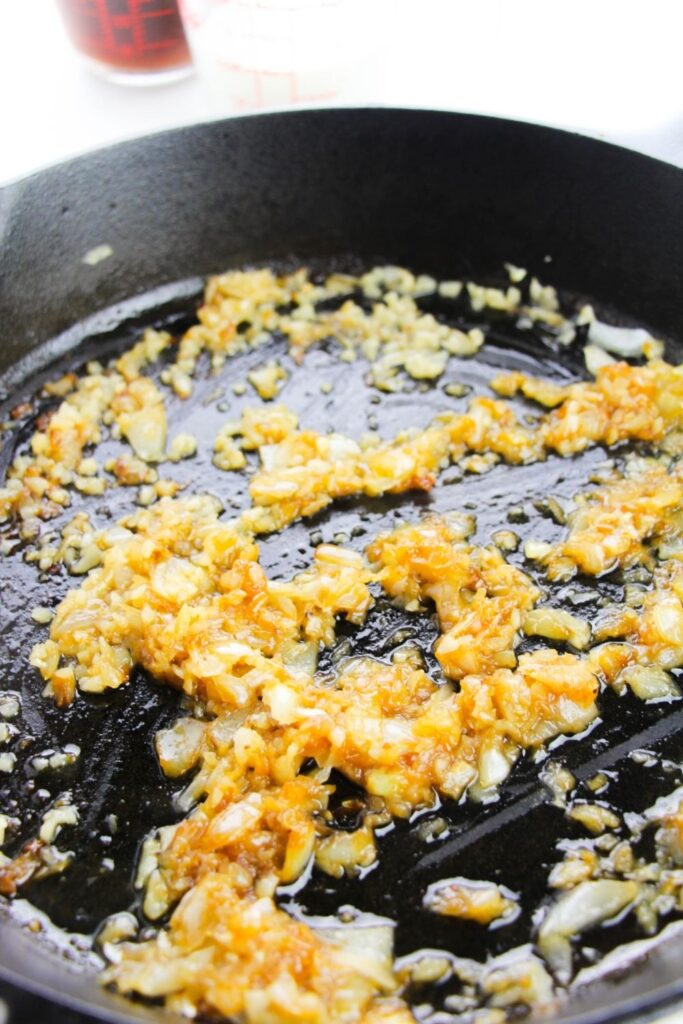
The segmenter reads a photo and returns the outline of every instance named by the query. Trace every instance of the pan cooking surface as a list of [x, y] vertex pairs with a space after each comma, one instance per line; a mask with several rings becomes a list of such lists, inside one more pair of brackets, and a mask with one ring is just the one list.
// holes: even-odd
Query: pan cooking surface
[[[67, 871], [30, 885], [22, 894], [62, 929], [91, 937], [108, 914], [128, 908], [141, 913], [133, 879], [140, 843], [155, 827], [179, 820], [173, 799], [187, 781], [173, 782], [162, 775], [152, 746], [155, 732], [178, 718], [180, 699], [172, 689], [158, 685], [138, 669], [132, 684], [100, 696], [80, 696], [64, 711], [41, 697], [38, 676], [27, 664], [28, 651], [45, 633], [29, 616], [35, 605], [53, 606], [77, 583], [61, 565], [42, 580], [20, 551], [0, 560], [0, 631], [6, 654], [5, 687], [22, 695], [16, 770], [3, 779], [3, 810], [22, 819], [20, 828], [3, 849], [11, 856], [38, 830], [43, 811], [58, 794], [69, 789], [80, 812], [80, 825], [64, 833], [57, 844], [77, 854]], [[580, 825], [569, 823], [539, 778], [540, 758], [524, 755], [492, 803], [448, 802], [394, 825], [379, 841], [379, 860], [362, 880], [335, 880], [316, 871], [304, 887], [282, 895], [280, 904], [296, 913], [332, 914], [345, 904], [396, 920], [395, 952], [400, 956], [425, 946], [480, 960], [530, 941], [536, 911], [548, 898], [547, 875], [561, 855], [556, 846], [561, 839], [586, 836]], [[310, 349], [301, 368], [293, 365], [281, 340], [231, 358], [217, 376], [200, 367], [191, 399], [182, 401], [164, 388], [171, 436], [181, 428], [200, 439], [197, 457], [175, 464], [165, 473], [186, 486], [186, 493], [215, 493], [230, 516], [247, 508], [246, 475], [218, 471], [211, 463], [213, 439], [225, 419], [237, 419], [242, 408], [261, 404], [253, 389], [239, 396], [231, 388], [252, 368], [275, 356], [290, 373], [277, 400], [298, 413], [302, 426], [357, 437], [370, 428], [388, 439], [404, 428], [426, 426], [439, 411], [464, 410], [471, 396], [488, 393], [487, 382], [502, 369], [517, 369], [564, 383], [585, 376], [580, 344], [559, 353], [539, 329], [521, 331], [495, 314], [480, 315], [429, 297], [419, 305], [465, 329], [484, 322], [487, 342], [474, 359], [452, 358], [436, 387], [408, 381], [404, 392], [383, 395], [366, 383], [367, 362], [343, 364], [326, 344]], [[431, 493], [413, 492], [380, 499], [355, 498], [338, 502], [315, 517], [259, 539], [262, 565], [272, 579], [287, 579], [310, 565], [316, 544], [336, 541], [362, 552], [376, 534], [420, 517], [426, 510], [473, 512], [478, 525], [471, 543], [488, 544], [496, 531], [508, 527], [523, 539], [518, 551], [506, 556], [539, 584], [549, 603], [593, 620], [603, 599], [622, 601], [624, 584], [619, 574], [552, 585], [521, 554], [524, 540], [558, 541], [564, 530], [536, 506], [550, 495], [567, 504], [608, 458], [617, 460], [626, 452], [594, 448], [573, 459], [550, 455], [546, 462], [525, 466], [496, 465], [484, 475], [462, 473], [455, 465], [442, 473]], [[609, 689], [599, 697], [600, 717], [584, 735], [551, 743], [548, 756], [565, 764], [580, 782], [576, 794], [590, 799], [591, 792], [580, 784], [600, 770], [612, 772], [607, 800], [620, 811], [640, 812], [681, 782], [680, 758], [683, 747], [683, 711], [678, 704], [645, 704], [628, 692], [619, 698]], [[435, 677], [440, 673], [431, 648], [438, 631], [433, 614], [407, 614], [380, 597], [362, 628], [341, 624], [336, 645], [322, 655], [321, 670], [343, 655], [363, 653], [384, 657], [408, 638], [419, 644]], [[454, 876], [491, 880], [520, 893], [521, 913], [514, 922], [494, 930], [426, 912], [421, 899], [430, 882]], [[94, 337], [56, 363], [25, 380], [2, 407], [2, 419], [45, 380], [80, 366], [95, 354], [101, 361], [131, 346], [147, 323], [179, 334], [194, 320], [195, 300], [172, 301], [144, 318], [124, 322], [104, 337]], [[133, 509], [135, 488], [115, 488], [99, 499], [77, 495], [57, 527], [84, 507], [97, 527], [105, 527]], [[643, 936], [630, 916], [621, 923], [583, 935], [575, 965], [586, 966], [617, 945]], [[41, 399], [24, 411], [2, 450], [3, 468], [25, 446], [45, 405]], [[82, 752], [74, 764], [58, 771], [35, 773], [31, 760], [43, 751], [62, 748], [76, 743]], [[426, 1016], [451, 992], [449, 985], [420, 990], [421, 1015]], [[352, 785], [338, 776], [334, 805], [355, 794]], [[438, 818], [447, 822], [439, 837], [426, 841], [427, 823]], [[453, 399], [444, 389], [450, 382], [467, 385], [467, 395]], [[106, 441], [97, 451], [102, 463], [122, 446]], [[519, 654], [542, 645], [531, 637], [520, 644]], [[586, 599], [578, 608], [569, 597], [578, 588]], [[352, 829], [356, 823], [339, 814], [339, 824]], [[514, 404], [522, 414], [532, 409], [521, 400]], [[653, 755], [648, 759], [633, 753], [645, 749]]]

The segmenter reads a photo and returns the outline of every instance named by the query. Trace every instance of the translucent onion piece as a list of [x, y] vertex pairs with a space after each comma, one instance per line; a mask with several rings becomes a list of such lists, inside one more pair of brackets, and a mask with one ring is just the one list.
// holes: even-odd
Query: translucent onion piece
[[583, 882], [561, 897], [551, 908], [544, 920], [538, 934], [538, 948], [561, 982], [567, 982], [571, 974], [571, 938], [614, 917], [635, 900], [639, 890], [637, 882], [604, 879]]

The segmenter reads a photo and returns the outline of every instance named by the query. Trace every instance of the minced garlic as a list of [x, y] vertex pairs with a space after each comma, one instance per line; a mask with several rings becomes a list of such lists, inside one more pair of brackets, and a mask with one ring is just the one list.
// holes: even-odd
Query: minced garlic
[[[372, 538], [364, 554], [343, 548], [347, 534], [331, 529], [334, 545], [316, 535], [313, 563], [291, 580], [268, 579], [254, 537], [316, 514], [339, 498], [428, 491], [448, 464], [481, 474], [501, 460], [514, 466], [626, 441], [672, 445], [683, 424], [683, 372], [652, 356], [645, 367], [616, 362], [596, 367], [595, 380], [561, 386], [516, 372], [493, 379], [494, 390], [505, 400], [519, 392], [545, 409], [521, 420], [508, 401], [476, 395], [464, 411], [440, 414], [426, 427], [382, 440], [375, 431], [361, 440], [309, 430], [282, 404], [245, 409], [214, 438], [213, 464], [224, 470], [243, 471], [250, 451], [259, 464], [249, 481], [250, 508], [230, 521], [208, 495], [177, 497], [181, 484], [158, 476], [157, 463], [192, 457], [199, 448], [194, 436], [179, 432], [167, 446], [166, 385], [186, 399], [202, 352], [217, 371], [228, 357], [283, 334], [295, 364], [310, 346], [332, 339], [340, 360], [367, 359], [371, 384], [393, 392], [415, 381], [437, 381], [452, 357], [471, 358], [487, 340], [481, 328], [454, 328], [419, 308], [422, 295], [461, 302], [567, 331], [554, 289], [531, 278], [525, 303], [518, 285], [527, 273], [510, 265], [506, 290], [435, 279], [392, 266], [315, 283], [304, 269], [281, 277], [268, 270], [232, 271], [209, 280], [197, 324], [186, 331], [157, 380], [143, 372], [174, 342], [164, 332], [149, 332], [109, 367], [94, 363], [45, 389], [63, 400], [33, 434], [29, 454], [15, 458], [0, 496], [0, 519], [17, 522], [32, 559], [44, 572], [61, 562], [82, 578], [53, 611], [35, 608], [34, 620], [50, 628], [30, 657], [58, 704], [128, 684], [136, 664], [193, 699], [193, 713], [157, 736], [158, 762], [171, 778], [194, 772], [178, 801], [187, 817], [147, 838], [136, 877], [147, 918], [170, 918], [154, 938], [132, 943], [133, 922], [114, 918], [100, 935], [112, 964], [104, 977], [121, 991], [164, 999], [169, 1009], [192, 1014], [208, 1011], [253, 1022], [407, 1024], [389, 937], [356, 939], [352, 947], [277, 908], [276, 887], [298, 882], [313, 865], [332, 877], [363, 875], [378, 859], [377, 833], [391, 821], [447, 799], [493, 794], [525, 750], [536, 751], [557, 735], [580, 733], [595, 720], [600, 682], [658, 701], [679, 696], [669, 671], [683, 662], [683, 577], [680, 536], [681, 474], [663, 464], [639, 464], [578, 501], [560, 543], [527, 540], [523, 554], [554, 579], [650, 563], [654, 544], [661, 555], [650, 588], [627, 592], [627, 605], [604, 607], [593, 623], [539, 603], [540, 591], [528, 574], [505, 560], [521, 541], [511, 530], [496, 530], [493, 548], [468, 543], [475, 522], [432, 516]], [[336, 643], [338, 619], [362, 626], [379, 589], [413, 615], [435, 607], [439, 634], [433, 650], [444, 676], [431, 679], [418, 645], [405, 643], [386, 660], [340, 657], [324, 680], [316, 672], [320, 650]], [[518, 912], [515, 896], [495, 884], [457, 878], [430, 887], [425, 905], [439, 913], [487, 924], [507, 921]], [[0, 868], [0, 891], [12, 895], [25, 880], [68, 860], [50, 847], [60, 828], [78, 823], [77, 808], [64, 802], [45, 813], [38, 838]], [[59, 535], [41, 536], [41, 521], [60, 514], [74, 489], [95, 496], [118, 484], [138, 487], [139, 510], [102, 532], [80, 511]], [[551, 983], [541, 964], [528, 958], [481, 976], [490, 1014], [532, 991], [548, 999]], [[339, 772], [360, 789], [357, 827], [342, 831], [331, 812], [331, 772]], [[593, 884], [601, 862], [592, 854], [573, 854], [551, 874], [551, 885], [570, 891]], [[576, 802], [567, 815], [596, 833], [622, 824], [607, 807]], [[274, 359], [246, 375], [262, 400], [270, 402], [288, 375]], [[661, 857], [682, 861], [679, 813], [661, 817]], [[568, 941], [552, 908], [541, 929], [545, 954], [566, 957]], [[576, 780], [554, 765], [544, 775], [558, 803], [564, 804]], [[34, 756], [33, 770], [59, 769], [78, 754], [64, 749]], [[633, 855], [615, 837], [610, 869], [623, 874], [638, 869]], [[100, 470], [93, 448], [108, 435], [126, 447]], [[544, 647], [519, 655], [523, 633], [574, 649]], [[634, 884], [630, 878], [609, 889], [617, 906], [626, 906]], [[422, 981], [444, 977], [454, 966], [423, 963]], [[565, 510], [551, 497], [544, 507], [564, 527]], [[448, 833], [441, 818], [424, 833], [425, 838]], [[0, 713], [9, 718], [16, 712], [5, 697]]]

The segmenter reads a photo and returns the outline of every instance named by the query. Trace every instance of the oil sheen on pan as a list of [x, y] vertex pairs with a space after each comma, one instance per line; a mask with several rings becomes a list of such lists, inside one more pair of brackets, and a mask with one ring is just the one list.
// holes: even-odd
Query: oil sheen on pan
[[26, 385], [27, 400], [8, 404], [3, 422], [2, 629], [12, 664], [0, 702], [2, 792], [0, 890], [11, 906], [29, 899], [38, 930], [49, 919], [100, 965], [102, 984], [184, 1014], [262, 1022], [408, 1021], [446, 1015], [490, 1022], [533, 1009], [551, 1010], [613, 948], [656, 933], [683, 909], [683, 794], [680, 763], [680, 667], [683, 663], [683, 372], [647, 330], [604, 322], [593, 308], [507, 264], [503, 283], [442, 280], [393, 266], [347, 275], [261, 267], [210, 278], [201, 303], [82, 347]]

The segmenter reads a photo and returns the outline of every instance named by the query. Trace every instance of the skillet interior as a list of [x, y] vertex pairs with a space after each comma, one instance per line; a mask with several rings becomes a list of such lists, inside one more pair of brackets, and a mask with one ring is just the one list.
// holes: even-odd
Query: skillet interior
[[[47, 360], [81, 342], [98, 356], [130, 343], [143, 323], [182, 325], [194, 303], [193, 281], [111, 308], [121, 298], [192, 273], [295, 254], [326, 269], [332, 253], [353, 251], [366, 265], [380, 258], [449, 276], [492, 277], [506, 258], [528, 266], [550, 282], [601, 300], [597, 308], [608, 319], [617, 311], [671, 338], [683, 307], [680, 282], [683, 259], [675, 227], [683, 196], [679, 173], [653, 161], [559, 133], [478, 118], [388, 111], [339, 111], [257, 118], [177, 132], [98, 154], [13, 187], [4, 193], [6, 365], [9, 405], [33, 391]], [[73, 776], [74, 789], [89, 811], [79, 865], [61, 878], [35, 886], [30, 896], [60, 922], [87, 932], [101, 916], [130, 900], [129, 877], [138, 840], [151, 826], [171, 819], [170, 787], [158, 773], [149, 741], [155, 729], [175, 715], [176, 697], [147, 683], [95, 702], [78, 701], [66, 715], [36, 698], [35, 679], [22, 666], [36, 629], [21, 627], [21, 610], [46, 601], [44, 588], [36, 590], [34, 572], [19, 561], [3, 562], [3, 641], [13, 668], [11, 686], [26, 686], [25, 714], [39, 748], [94, 733]], [[362, 908], [399, 917], [398, 953], [425, 945], [454, 947], [453, 930], [421, 912], [418, 899], [429, 879], [457, 874], [494, 878], [524, 891], [528, 910], [539, 903], [557, 837], [568, 833], [561, 813], [551, 807], [536, 781], [537, 767], [520, 763], [495, 806], [450, 808], [452, 835], [437, 847], [425, 847], [410, 828], [399, 828], [385, 838], [379, 867], [364, 881]], [[392, 396], [369, 406], [360, 363], [338, 375], [338, 364], [325, 351], [309, 353], [305, 373], [293, 377], [281, 395], [313, 428], [359, 433], [370, 410], [386, 437], [407, 425], [424, 425], [438, 409], [455, 404], [441, 390]], [[549, 494], [571, 496], [602, 453], [580, 463], [557, 459], [524, 469], [496, 468], [486, 476], [438, 485], [429, 504], [442, 509], [476, 504], [481, 541], [502, 524], [505, 507]], [[614, 746], [659, 748], [664, 756], [680, 760], [683, 715], [604, 695], [604, 721], [585, 741], [564, 744], [562, 755], [580, 778], [618, 760]], [[426, 498], [408, 496], [395, 501], [343, 507], [263, 542], [264, 563], [272, 574], [288, 576], [310, 560], [310, 533], [375, 531], [426, 506]], [[566, 378], [579, 372], [579, 365], [501, 327], [475, 362], [452, 363], [449, 375], [482, 390], [495, 367], [512, 366]], [[618, 990], [597, 986], [566, 1008], [565, 1015], [604, 1016], [630, 995], [653, 1003], [676, 974], [665, 971], [675, 939], [631, 981], [621, 981]], [[12, 941], [2, 943], [5, 968], [25, 982], [59, 988], [61, 997], [93, 998], [93, 980], [75, 975], [60, 982], [47, 953], [32, 939], [29, 971], [22, 943], [0, 922]], [[626, 759], [613, 800], [638, 810], [676, 779], [645, 775]], [[204, 381], [184, 410], [183, 426], [207, 440], [227, 414], [204, 401], [217, 382]], [[331, 912], [344, 901], [359, 904], [359, 888], [316, 879], [299, 901], [315, 913]], [[529, 917], [483, 945], [475, 928], [460, 932], [456, 952], [477, 957], [523, 940], [528, 933]], [[102, 873], [101, 820], [114, 809], [130, 823], [106, 854], [114, 858], [117, 871]], [[371, 649], [401, 624], [379, 611], [356, 640]], [[198, 490], [206, 489], [209, 464], [195, 460], [173, 472]], [[112, 245], [115, 255], [92, 269], [79, 262], [86, 250], [103, 241]], [[224, 474], [211, 473], [210, 489], [240, 499]], [[105, 304], [111, 309], [56, 338], [57, 331]], [[261, 350], [228, 367], [224, 379], [268, 355]], [[534, 521], [533, 538], [553, 536], [550, 520]], [[103, 1013], [115, 1013], [120, 1001], [97, 995]], [[329, 397], [320, 393], [320, 382], [333, 378], [337, 386]], [[70, 366], [83, 359], [83, 349], [62, 359]], [[424, 619], [417, 632], [428, 643], [430, 622]], [[243, 403], [229, 393], [231, 418]], [[362, 548], [367, 538], [358, 532], [350, 543]], [[55, 580], [54, 597], [69, 584]], [[31, 347], [29, 360], [11, 367]], [[41, 240], [37, 210], [43, 204]]]

